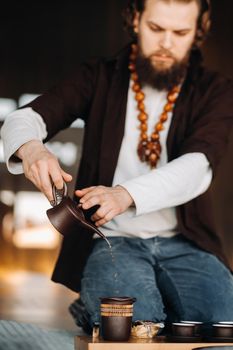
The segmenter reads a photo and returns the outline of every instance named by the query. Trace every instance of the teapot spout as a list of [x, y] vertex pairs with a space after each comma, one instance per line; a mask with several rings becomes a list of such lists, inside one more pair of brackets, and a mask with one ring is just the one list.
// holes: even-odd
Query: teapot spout
[[86, 221], [86, 224], [89, 225], [91, 226], [89, 227], [93, 230], [94, 228], [95, 233], [99, 235], [101, 238], [105, 240], [111, 250], [111, 245], [109, 241], [105, 235], [93, 224], [90, 223]]

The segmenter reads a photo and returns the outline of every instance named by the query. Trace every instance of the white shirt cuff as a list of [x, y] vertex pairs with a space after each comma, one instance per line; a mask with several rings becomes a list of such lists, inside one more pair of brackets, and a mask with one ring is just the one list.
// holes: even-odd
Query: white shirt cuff
[[34, 140], [38, 140], [42, 141], [46, 138], [47, 134], [46, 126], [41, 116], [32, 109], [28, 107], [29, 108], [25, 108], [17, 110], [8, 115], [5, 121], [1, 130], [1, 137], [3, 141], [4, 153], [6, 164], [8, 169], [10, 173], [15, 174], [19, 174], [23, 173], [22, 163], [19, 159], [19, 162], [15, 161], [12, 157], [19, 148], [24, 144], [29, 141]]

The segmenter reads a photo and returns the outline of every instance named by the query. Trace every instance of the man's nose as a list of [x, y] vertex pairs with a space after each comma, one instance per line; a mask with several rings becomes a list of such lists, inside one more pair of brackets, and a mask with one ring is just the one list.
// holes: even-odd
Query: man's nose
[[161, 48], [166, 49], [168, 50], [172, 48], [172, 34], [171, 32], [167, 32], [165, 30], [161, 38], [160, 43]]

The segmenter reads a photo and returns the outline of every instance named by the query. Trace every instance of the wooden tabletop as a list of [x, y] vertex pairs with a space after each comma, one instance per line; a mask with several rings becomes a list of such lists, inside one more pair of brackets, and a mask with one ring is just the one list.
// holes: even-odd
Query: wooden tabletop
[[209, 343], [211, 342], [205, 343], [201, 342], [189, 343], [171, 343], [166, 341], [165, 337], [159, 337], [152, 339], [146, 340], [148, 339], [131, 339], [127, 342], [113, 342], [105, 341], [99, 338], [92, 339], [91, 337], [81, 337], [77, 336], [75, 339], [75, 350], [191, 350], [195, 348], [202, 347], [226, 345], [233, 345], [233, 343]]

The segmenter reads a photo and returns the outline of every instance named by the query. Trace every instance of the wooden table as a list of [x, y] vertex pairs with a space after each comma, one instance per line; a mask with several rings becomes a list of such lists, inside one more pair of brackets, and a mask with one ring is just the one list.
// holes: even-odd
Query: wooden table
[[105, 341], [99, 338], [84, 337], [76, 336], [75, 339], [75, 350], [191, 350], [195, 348], [202, 347], [226, 345], [233, 345], [233, 343], [219, 343], [221, 342], [215, 343], [206, 342], [204, 343], [200, 342], [190, 343], [171, 343], [166, 341], [165, 337], [158, 337], [150, 340], [140, 339], [131, 339], [127, 342], [113, 342]]

